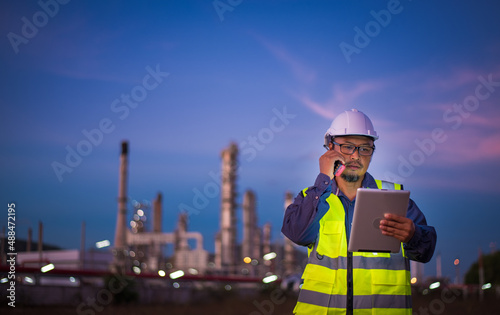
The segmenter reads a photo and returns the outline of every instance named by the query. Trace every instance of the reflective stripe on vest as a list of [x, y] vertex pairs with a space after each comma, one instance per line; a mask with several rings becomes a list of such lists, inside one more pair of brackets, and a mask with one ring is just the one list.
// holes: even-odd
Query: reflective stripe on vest
[[[406, 305], [411, 304], [411, 296], [401, 295], [395, 297], [390, 295], [365, 295], [356, 297], [354, 303], [356, 309], [386, 308], [384, 306], [390, 304], [391, 308], [400, 309], [406, 308]], [[346, 301], [346, 295], [341, 295], [329, 296], [331, 295], [305, 290], [301, 290], [301, 293], [298, 300], [303, 303], [307, 303], [326, 308], [337, 308], [342, 309], [345, 315]]]
[[401, 190], [402, 188], [401, 184], [394, 183], [382, 180], [378, 180], [376, 179], [375, 181], [377, 185], [378, 189], [384, 189], [397, 190]]
[[[320, 228], [318, 238], [315, 244], [308, 246], [309, 260], [302, 277], [304, 280], [294, 314], [345, 314], [347, 305], [347, 282], [348, 274], [347, 242], [345, 224], [345, 210], [340, 200], [335, 194], [331, 194], [326, 200], [330, 208], [320, 220]], [[374, 253], [356, 252], [352, 253], [353, 305], [354, 314], [411, 314], [410, 264], [401, 245], [402, 249], [399, 253]], [[383, 181], [376, 180], [378, 189], [401, 189], [401, 185]], [[303, 195], [307, 195], [307, 189], [303, 189]]]

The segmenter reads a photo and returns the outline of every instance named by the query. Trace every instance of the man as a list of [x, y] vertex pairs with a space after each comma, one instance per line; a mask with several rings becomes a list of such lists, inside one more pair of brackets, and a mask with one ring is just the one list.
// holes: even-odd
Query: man
[[[286, 209], [282, 230], [283, 234], [297, 244], [308, 246], [308, 263], [302, 276], [304, 280], [295, 309], [293, 314], [412, 314], [409, 259], [424, 263], [430, 260], [435, 249], [436, 237], [435, 229], [427, 224], [426, 219], [413, 200], [409, 201], [406, 217], [388, 214], [380, 222], [381, 233], [398, 239], [403, 245], [399, 253], [367, 253], [347, 252], [357, 188], [383, 188], [402, 189], [402, 185], [376, 180], [367, 172], [375, 148], [374, 141], [379, 138], [369, 118], [363, 112], [353, 109], [337, 116], [325, 135], [325, 146], [328, 151], [319, 158], [319, 173], [313, 186], [299, 193], [292, 204]], [[334, 162], [345, 164], [345, 170], [338, 176], [334, 176]]]

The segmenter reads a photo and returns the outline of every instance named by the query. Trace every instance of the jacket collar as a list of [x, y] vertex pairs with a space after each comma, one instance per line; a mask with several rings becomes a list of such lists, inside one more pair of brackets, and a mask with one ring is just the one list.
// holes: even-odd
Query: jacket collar
[[[374, 189], [378, 188], [376, 183], [375, 180], [372, 175], [367, 172], [366, 172], [361, 185], [362, 188], [374, 188]], [[331, 180], [331, 192], [339, 196], [343, 196], [343, 197], [347, 198], [343, 192], [339, 189], [335, 180]]]

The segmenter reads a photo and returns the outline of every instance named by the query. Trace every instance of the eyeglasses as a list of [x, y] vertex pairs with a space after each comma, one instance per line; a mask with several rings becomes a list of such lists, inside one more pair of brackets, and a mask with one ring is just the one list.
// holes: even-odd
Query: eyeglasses
[[373, 155], [375, 148], [375, 146], [365, 146], [367, 145], [361, 146], [356, 146], [352, 144], [340, 144], [333, 141], [332, 142], [332, 143], [339, 146], [342, 153], [350, 155], [354, 154], [354, 153], [357, 149], [359, 153], [359, 155], [365, 156], [369, 156]]

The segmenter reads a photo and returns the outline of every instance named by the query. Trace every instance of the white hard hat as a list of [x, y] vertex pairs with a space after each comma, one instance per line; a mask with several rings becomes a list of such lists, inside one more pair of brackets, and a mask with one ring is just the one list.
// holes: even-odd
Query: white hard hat
[[330, 127], [327, 131], [325, 135], [325, 147], [330, 143], [332, 137], [340, 136], [353, 135], [358, 135], [370, 137], [374, 140], [378, 140], [378, 135], [374, 128], [372, 123], [370, 119], [362, 112], [355, 109], [351, 109], [340, 114], [334, 119]]

